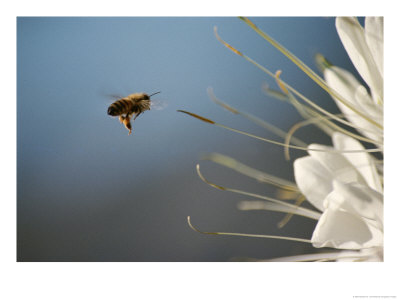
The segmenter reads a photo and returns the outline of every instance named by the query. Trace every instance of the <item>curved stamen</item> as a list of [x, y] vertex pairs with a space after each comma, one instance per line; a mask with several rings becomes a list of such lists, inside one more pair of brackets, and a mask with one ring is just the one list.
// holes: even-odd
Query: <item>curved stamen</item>
[[201, 231], [192, 225], [190, 218], [188, 215], [187, 220], [188, 224], [190, 228], [197, 232], [202, 234], [217, 235], [237, 236], [250, 237], [262, 238], [273, 239], [278, 239], [292, 241], [307, 243], [311, 243], [311, 240], [304, 239], [291, 237], [278, 236], [270, 235], [250, 234], [239, 233], [219, 232], [209, 232]]
[[[278, 224], [278, 228], [283, 228], [290, 220], [296, 212], [288, 212], [284, 217]], [[307, 199], [302, 195], [300, 195], [296, 200], [296, 201], [294, 205], [298, 207], [300, 207], [300, 205]]]
[[[207, 89], [209, 96], [210, 97], [212, 101], [226, 109], [234, 114], [239, 114], [260, 126], [275, 134], [275, 135], [285, 139], [287, 133], [279, 128], [257, 117], [245, 112], [243, 112], [231, 106], [217, 98], [214, 94], [212, 88], [208, 88], [210, 89]], [[305, 147], [307, 146], [307, 144], [297, 138], [293, 138], [292, 141], [295, 145]]]
[[322, 116], [317, 116], [319, 117], [312, 118], [299, 122], [292, 126], [290, 130], [288, 132], [286, 137], [285, 138], [285, 146], [284, 150], [285, 158], [286, 160], [290, 160], [289, 149], [290, 141], [294, 133], [299, 129], [303, 127], [311, 124], [315, 124], [319, 122], [325, 122], [331, 126], [337, 129], [337, 131], [341, 132], [356, 139], [373, 144], [380, 144], [380, 143], [364, 137], [353, 133], [342, 128], [331, 122], [329, 122], [329, 118]]
[[198, 175], [202, 181], [211, 186], [218, 189], [231, 192], [264, 200], [274, 203], [282, 207], [286, 207], [288, 209], [284, 212], [291, 212], [295, 211], [297, 215], [298, 214], [312, 219], [317, 220], [321, 217], [321, 213], [316, 211], [297, 206], [286, 202], [269, 197], [257, 194], [247, 192], [240, 190], [228, 188], [215, 184], [209, 181], [204, 177], [200, 171], [200, 167], [197, 163], [196, 168]]
[[[272, 140], [260, 137], [249, 133], [232, 128], [215, 122], [207, 118], [198, 115], [193, 113], [182, 110], [178, 110], [176, 111], [181, 112], [187, 114], [204, 122], [215, 125], [222, 128], [241, 134], [260, 140], [273, 144], [281, 146], [287, 146], [283, 143]], [[382, 149], [376, 148], [372, 149], [356, 150], [347, 150], [325, 149], [324, 150], [320, 149], [315, 149], [302, 147], [298, 146], [290, 145], [287, 147], [294, 149], [296, 149], [306, 151], [328, 152], [337, 153], [352, 153], [369, 152], [367, 153], [376, 152], [382, 152]]]

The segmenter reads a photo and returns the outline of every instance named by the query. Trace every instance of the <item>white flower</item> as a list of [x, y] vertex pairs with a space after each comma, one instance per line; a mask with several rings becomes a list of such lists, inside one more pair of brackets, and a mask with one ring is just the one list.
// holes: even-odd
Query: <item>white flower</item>
[[[309, 202], [323, 213], [318, 222], [311, 240], [315, 247], [330, 247], [341, 249], [361, 250], [358, 254], [366, 260], [383, 260], [383, 180], [380, 176], [375, 165], [375, 160], [367, 153], [340, 153], [340, 151], [359, 150], [365, 149], [357, 140], [343, 134], [334, 133], [332, 137], [334, 148], [337, 152], [330, 152], [329, 147], [315, 144], [310, 145], [308, 149], [327, 150], [323, 152], [309, 151], [310, 156], [298, 159], [294, 164], [296, 183]], [[355, 18], [336, 18], [336, 24], [337, 30], [344, 47], [360, 75], [369, 86], [370, 92], [349, 72], [338, 67], [330, 65], [323, 70], [327, 85], [340, 95], [351, 107], [336, 97], [333, 97], [346, 118], [355, 125], [359, 132], [370, 139], [379, 146], [383, 146], [383, 18], [366, 18], [364, 30]]]
[[[349, 56], [360, 75], [367, 84], [371, 92], [371, 95], [364, 86], [349, 72], [336, 66], [329, 66], [324, 71], [324, 76], [328, 86], [334, 90], [352, 106], [355, 110], [350, 108], [335, 97], [334, 98], [338, 106], [348, 120], [353, 123], [362, 134], [376, 142], [376, 144], [382, 145], [383, 141], [383, 17], [367, 17], [365, 20], [365, 29], [363, 29], [356, 18], [340, 17], [336, 19], [336, 25], [339, 36]], [[356, 112], [362, 113], [364, 117]]]
[[[335, 132], [332, 137], [334, 148], [316, 144], [311, 144], [308, 149], [318, 149], [324, 151], [309, 151], [310, 156], [297, 159], [294, 164], [295, 179], [300, 190], [311, 204], [323, 212], [314, 231], [311, 241], [314, 247], [331, 247], [339, 249], [345, 249], [356, 250], [374, 247], [383, 248], [383, 191], [379, 176], [372, 157], [367, 153], [360, 152], [356, 153], [341, 153], [340, 151], [364, 149], [362, 145], [354, 139], [343, 134]], [[332, 153], [332, 149], [339, 150]]]
[[[300, 242], [309, 243], [318, 248], [327, 247], [334, 248], [333, 252], [299, 255], [274, 259], [281, 261], [324, 261], [328, 260], [345, 261], [383, 261], [383, 180], [382, 169], [376, 167], [383, 162], [368, 153], [383, 151], [383, 18], [367, 18], [363, 29], [356, 18], [336, 18], [336, 25], [339, 36], [351, 60], [368, 87], [364, 87], [352, 73], [331, 64], [319, 54], [317, 60], [323, 68], [325, 80], [321, 78], [293, 54], [277, 42], [246, 18], [241, 18], [262, 37], [279, 50], [333, 97], [343, 115], [335, 115], [322, 108], [280, 79], [280, 71], [274, 73], [259, 64], [221, 39], [215, 30], [217, 39], [236, 54], [244, 58], [270, 76], [275, 78], [282, 93], [266, 88], [269, 94], [281, 100], [289, 101], [306, 120], [297, 124], [286, 134], [273, 126], [251, 115], [233, 108], [221, 101], [214, 99], [216, 103], [233, 113], [240, 114], [285, 139], [285, 144], [270, 140], [229, 127], [192, 113], [181, 111], [202, 121], [254, 138], [289, 148], [308, 150], [309, 156], [297, 159], [294, 163], [296, 185], [266, 173], [254, 169], [228, 157], [213, 154], [209, 159], [265, 183], [272, 184], [281, 189], [280, 200], [265, 196], [217, 185], [206, 180], [197, 167], [200, 178], [205, 182], [215, 188], [248, 196], [263, 201], [243, 201], [239, 207], [243, 210], [268, 210], [288, 213], [278, 226], [285, 225], [293, 214], [317, 220], [317, 224], [310, 240], [290, 237], [222, 232], [204, 232], [193, 227], [188, 217], [188, 224], [196, 231], [201, 233], [291, 240]], [[316, 144], [307, 145], [302, 141], [291, 139], [294, 132], [299, 128], [313, 123], [333, 138], [333, 147]], [[305, 197], [318, 211], [300, 206]], [[359, 141], [377, 145], [372, 149], [366, 149]], [[361, 135], [348, 130], [344, 125], [356, 128]], [[282, 200], [296, 200], [295, 205]], [[289, 160], [289, 150], [286, 155]]]

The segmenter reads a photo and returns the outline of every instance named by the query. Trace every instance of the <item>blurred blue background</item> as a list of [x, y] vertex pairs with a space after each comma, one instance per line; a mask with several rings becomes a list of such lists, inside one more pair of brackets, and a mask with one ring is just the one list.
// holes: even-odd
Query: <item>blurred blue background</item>
[[[214, 189], [201, 181], [196, 174], [195, 165], [200, 162], [205, 176], [214, 183], [274, 197], [275, 189], [200, 159], [202, 153], [221, 152], [262, 171], [293, 180], [292, 161], [285, 162], [282, 147], [268, 144], [209, 125], [175, 111], [182, 108], [232, 127], [270, 138], [274, 136], [239, 116], [231, 114], [210, 101], [206, 89], [212, 86], [216, 96], [235, 107], [254, 114], [286, 130], [301, 119], [292, 107], [264, 94], [261, 87], [265, 82], [275, 88], [274, 80], [252, 65], [230, 51], [215, 39], [212, 27], [216, 24], [221, 37], [272, 71], [283, 70], [282, 78], [298, 90], [331, 111], [336, 109], [327, 95], [280, 53], [237, 18], [174, 18], [170, 17], [156, 18], [145, 17], [125, 18], [86, 18], [18, 17], [17, 23], [17, 261], [227, 261], [240, 257], [269, 258], [314, 251], [310, 245], [286, 241], [201, 235], [188, 228], [186, 217], [191, 215], [193, 224], [202, 230], [284, 235], [310, 239], [315, 222], [296, 216], [281, 230], [276, 226], [284, 214], [273, 212], [242, 212], [237, 210], [237, 203], [246, 197]], [[337, 65], [354, 71], [337, 35], [333, 18], [252, 18], [253, 22], [281, 43], [316, 71], [313, 57], [318, 51]], [[106, 114], [107, 108], [113, 101], [112, 94], [124, 96], [136, 92], [152, 93], [162, 91], [152, 99], [168, 104], [165, 109], [147, 111], [134, 122], [132, 135], [115, 119]], [[298, 131], [304, 141], [330, 143], [329, 139], [315, 130], [309, 128]], [[293, 158], [304, 156], [304, 151], [292, 152]]]

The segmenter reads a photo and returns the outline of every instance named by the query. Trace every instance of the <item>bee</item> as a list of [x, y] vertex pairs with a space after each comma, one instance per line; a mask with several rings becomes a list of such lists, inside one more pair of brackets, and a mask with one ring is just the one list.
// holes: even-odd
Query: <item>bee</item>
[[151, 106], [151, 102], [150, 97], [161, 92], [157, 92], [150, 95], [150, 96], [145, 93], [137, 93], [131, 94], [116, 101], [108, 107], [107, 114], [111, 116], [119, 116], [119, 120], [129, 131], [128, 136], [132, 131], [131, 119], [135, 113], [133, 121], [141, 114], [145, 112], [146, 110], [150, 110]]

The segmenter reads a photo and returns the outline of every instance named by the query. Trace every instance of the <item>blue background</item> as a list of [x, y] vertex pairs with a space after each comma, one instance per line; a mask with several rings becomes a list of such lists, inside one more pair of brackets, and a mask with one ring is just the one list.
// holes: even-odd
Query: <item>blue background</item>
[[[232, 127], [270, 138], [274, 136], [239, 116], [233, 115], [210, 101], [205, 89], [212, 87], [216, 95], [233, 106], [254, 114], [286, 130], [301, 119], [290, 105], [265, 95], [261, 88], [265, 82], [276, 89], [273, 79], [223, 46], [214, 36], [213, 25], [218, 26], [219, 34], [238, 49], [273, 71], [283, 70], [282, 78], [308, 97], [331, 111], [336, 111], [331, 99], [286, 58], [237, 18], [151, 18], [147, 17], [125, 18], [42, 18], [18, 17], [17, 25], [17, 260], [22, 261], [227, 261], [238, 257], [267, 258], [314, 251], [310, 245], [286, 241], [200, 235], [187, 226], [186, 216], [191, 215], [193, 224], [202, 230], [285, 235], [310, 239], [315, 222], [297, 216], [281, 230], [276, 225], [284, 214], [273, 212], [239, 212], [236, 207], [237, 203], [248, 198], [214, 189], [201, 181], [196, 174], [195, 165], [200, 162], [205, 176], [214, 183], [274, 197], [275, 189], [200, 159], [203, 153], [216, 152], [231, 156], [253, 167], [293, 181], [292, 161], [285, 162], [282, 147], [268, 144], [206, 124], [175, 111], [182, 108]], [[320, 52], [337, 65], [354, 71], [337, 35], [333, 18], [252, 18], [253, 22], [277, 40], [316, 71], [313, 55]], [[136, 92], [150, 93], [163, 91], [152, 98], [167, 105], [165, 109], [147, 111], [134, 122], [132, 135], [115, 119], [105, 113], [114, 99], [109, 95], [126, 95]], [[308, 127], [297, 134], [306, 142], [320, 142], [329, 143], [329, 139]], [[302, 151], [293, 152], [293, 158], [305, 155]]]

